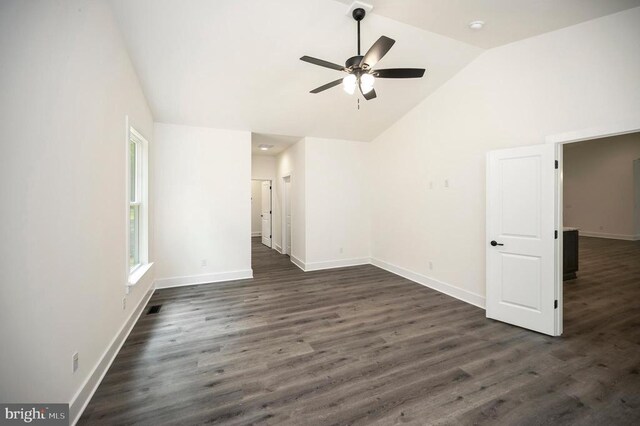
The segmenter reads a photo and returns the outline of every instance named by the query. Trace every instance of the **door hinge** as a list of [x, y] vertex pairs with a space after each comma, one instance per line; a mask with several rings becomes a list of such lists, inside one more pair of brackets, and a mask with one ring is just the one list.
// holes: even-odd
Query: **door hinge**
[[559, 168], [559, 164], [558, 160], [555, 160], [555, 169], [558, 169]]
[[557, 309], [558, 307], [558, 300], [554, 300], [554, 309]]
[[554, 233], [554, 238], [557, 239], [558, 239], [558, 230], [555, 230]]

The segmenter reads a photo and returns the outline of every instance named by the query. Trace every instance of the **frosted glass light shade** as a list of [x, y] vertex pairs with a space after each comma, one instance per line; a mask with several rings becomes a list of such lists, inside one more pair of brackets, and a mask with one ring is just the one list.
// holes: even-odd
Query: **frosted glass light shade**
[[364, 74], [360, 76], [360, 81], [362, 92], [365, 94], [369, 92], [373, 89], [375, 78], [370, 74]]
[[356, 87], [357, 80], [355, 75], [351, 74], [348, 74], [343, 80], [343, 88], [347, 93], [351, 95], [354, 94]]

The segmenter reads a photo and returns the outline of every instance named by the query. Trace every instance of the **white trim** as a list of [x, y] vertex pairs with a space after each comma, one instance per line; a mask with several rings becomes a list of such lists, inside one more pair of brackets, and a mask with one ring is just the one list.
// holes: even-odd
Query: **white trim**
[[156, 279], [154, 283], [157, 289], [205, 284], [217, 282], [229, 281], [254, 278], [252, 268], [247, 270], [233, 271], [198, 275], [173, 277], [168, 278]]
[[305, 262], [302, 261], [291, 254], [290, 256], [291, 262], [303, 271], [306, 271], [305, 266]]
[[637, 117], [623, 121], [620, 121], [611, 125], [584, 129], [545, 136], [545, 143], [570, 143], [621, 135], [640, 131], [640, 121]]
[[274, 247], [277, 252], [281, 254], [285, 254], [282, 251], [282, 247], [280, 245], [276, 244], [274, 244]]
[[344, 259], [307, 263], [304, 264], [304, 271], [313, 271], [329, 269], [346, 267], [363, 265], [372, 263], [371, 262], [370, 258], [366, 257], [367, 258], [358, 258]]
[[261, 235], [261, 231], [257, 231], [259, 232], [253, 232], [251, 233], [251, 237], [261, 237], [262, 233]]
[[601, 238], [612, 239], [632, 241], [636, 241], [640, 240], [640, 235], [613, 234], [612, 233], [592, 232], [579, 230], [579, 235], [581, 236]]
[[70, 417], [72, 419], [71, 426], [77, 423], [120, 350], [142, 313], [149, 300], [154, 292], [155, 288], [152, 284], [145, 295], [141, 300], [138, 305], [116, 335], [115, 335], [91, 373], [80, 388], [73, 397], [70, 403]]
[[410, 280], [427, 287], [483, 309], [485, 309], [485, 297], [480, 295], [443, 282], [392, 264], [379, 259], [371, 258], [371, 264], [382, 269]]
[[145, 264], [139, 265], [135, 270], [130, 273], [128, 283], [129, 286], [133, 286], [137, 284], [152, 267], [153, 266], [153, 262]]

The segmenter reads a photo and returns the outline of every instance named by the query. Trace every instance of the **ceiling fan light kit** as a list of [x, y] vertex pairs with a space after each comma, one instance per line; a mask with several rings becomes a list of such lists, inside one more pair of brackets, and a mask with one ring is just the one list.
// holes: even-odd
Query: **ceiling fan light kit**
[[366, 15], [365, 9], [361, 7], [353, 8], [352, 16], [357, 23], [357, 55], [347, 59], [344, 66], [304, 55], [300, 60], [316, 65], [348, 73], [346, 77], [333, 81], [310, 91], [310, 93], [316, 94], [336, 86], [342, 83], [344, 91], [350, 94], [355, 94], [356, 86], [367, 101], [377, 97], [374, 87], [376, 78], [420, 78], [424, 75], [425, 69], [419, 68], [399, 68], [374, 70], [373, 68], [386, 54], [396, 41], [386, 36], [381, 36], [364, 55], [361, 55], [360, 44], [360, 23]]

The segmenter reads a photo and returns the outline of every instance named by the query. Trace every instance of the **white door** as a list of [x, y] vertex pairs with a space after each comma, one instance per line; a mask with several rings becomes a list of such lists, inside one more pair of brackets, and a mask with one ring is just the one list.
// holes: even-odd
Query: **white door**
[[284, 246], [285, 254], [291, 255], [291, 190], [291, 183], [290, 178], [286, 178], [284, 186], [285, 202], [285, 226], [286, 232]]
[[262, 225], [261, 227], [262, 243], [270, 248], [272, 243], [271, 222], [272, 220], [271, 197], [271, 181], [263, 181], [261, 189], [261, 217]]
[[555, 144], [544, 144], [489, 152], [487, 156], [487, 216], [486, 233], [487, 267], [486, 312], [487, 317], [550, 335], [556, 335], [556, 308], [556, 252], [557, 248], [555, 195], [556, 181]]

